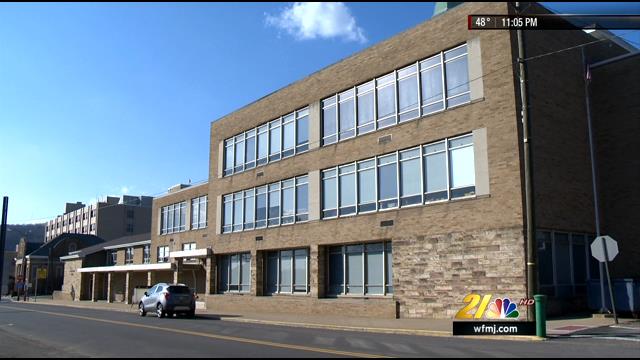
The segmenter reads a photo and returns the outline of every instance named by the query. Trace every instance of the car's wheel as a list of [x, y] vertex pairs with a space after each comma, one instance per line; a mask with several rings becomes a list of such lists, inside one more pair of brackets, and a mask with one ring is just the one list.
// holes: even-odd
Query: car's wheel
[[156, 308], [156, 314], [158, 318], [163, 318], [165, 316], [165, 312], [163, 308], [162, 304], [158, 304]]
[[144, 310], [144, 306], [142, 302], [140, 302], [139, 305], [139, 315], [143, 317], [146, 316], [146, 311]]

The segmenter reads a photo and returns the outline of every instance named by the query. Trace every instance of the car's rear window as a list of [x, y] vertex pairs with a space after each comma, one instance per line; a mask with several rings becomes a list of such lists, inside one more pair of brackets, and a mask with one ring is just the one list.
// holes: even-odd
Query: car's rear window
[[182, 286], [172, 286], [168, 287], [168, 289], [169, 292], [175, 294], [188, 294], [190, 293], [190, 289], [188, 287]]

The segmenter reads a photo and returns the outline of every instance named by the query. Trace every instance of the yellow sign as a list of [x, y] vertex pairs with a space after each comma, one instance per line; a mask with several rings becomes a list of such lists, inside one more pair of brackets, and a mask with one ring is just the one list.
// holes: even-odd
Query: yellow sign
[[40, 279], [46, 279], [47, 277], [47, 269], [43, 268], [39, 269], [37, 269], [37, 278]]

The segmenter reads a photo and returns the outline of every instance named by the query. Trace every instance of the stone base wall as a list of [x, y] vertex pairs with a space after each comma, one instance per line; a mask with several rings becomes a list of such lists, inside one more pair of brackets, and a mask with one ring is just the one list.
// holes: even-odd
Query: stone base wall
[[[453, 319], [458, 311], [464, 306], [463, 299], [467, 294], [492, 295], [492, 300], [498, 297], [507, 297], [518, 300], [526, 296], [525, 247], [523, 228], [512, 228], [468, 232], [452, 233], [434, 236], [416, 236], [393, 239], [393, 267], [394, 297], [399, 303], [399, 315], [403, 318], [430, 318]], [[519, 309], [521, 316], [526, 314], [526, 309]]]
[[55, 293], [59, 293], [58, 296], [63, 296], [60, 294], [64, 294], [65, 298], [73, 300], [80, 300], [81, 291], [82, 285], [82, 273], [77, 272], [78, 269], [82, 268], [82, 260], [76, 260], [64, 262], [64, 281], [62, 286], [62, 290], [54, 292], [55, 297]]
[[226, 312], [253, 312], [303, 314], [309, 315], [314, 314], [332, 316], [372, 317], [396, 319], [396, 303], [392, 298], [376, 299], [371, 298], [355, 299], [320, 299], [307, 296], [254, 296], [250, 294], [222, 294], [218, 295], [208, 295], [204, 298], [207, 310]]

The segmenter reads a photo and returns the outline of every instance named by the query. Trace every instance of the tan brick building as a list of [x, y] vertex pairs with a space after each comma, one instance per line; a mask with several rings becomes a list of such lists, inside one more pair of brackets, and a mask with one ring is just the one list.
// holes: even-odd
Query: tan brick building
[[[391, 317], [452, 318], [461, 307], [465, 294], [478, 293], [519, 299], [526, 296], [526, 261], [522, 140], [515, 31], [468, 31], [467, 14], [505, 14], [514, 12], [507, 3], [466, 3], [281, 89], [212, 123], [208, 184], [175, 187], [153, 202], [151, 246], [157, 260], [173, 263], [174, 281], [190, 283], [213, 309]], [[525, 37], [533, 146], [533, 160], [540, 291], [575, 307], [584, 306], [587, 281], [598, 277], [587, 247], [595, 233], [582, 58], [579, 44], [594, 43], [583, 48], [590, 63], [630, 52], [630, 48], [606, 32], [558, 31], [530, 31]], [[638, 263], [631, 260], [638, 250], [636, 229], [607, 215], [608, 232], [618, 233], [624, 267], [614, 265], [617, 276], [638, 276]], [[612, 99], [595, 79], [593, 92], [608, 100], [595, 106], [596, 122], [606, 128], [608, 107], [627, 106], [639, 83]], [[605, 145], [599, 154], [609, 163], [638, 160]], [[640, 178], [637, 172], [625, 180], [622, 173], [613, 184], [603, 186], [616, 194]], [[636, 57], [609, 70], [622, 85], [625, 66], [638, 69]], [[637, 135], [638, 129], [627, 111], [618, 111], [619, 120]], [[546, 14], [547, 10], [533, 3], [528, 11]], [[627, 200], [628, 210], [640, 208], [636, 198]], [[614, 202], [605, 202], [605, 206], [622, 211]]]

